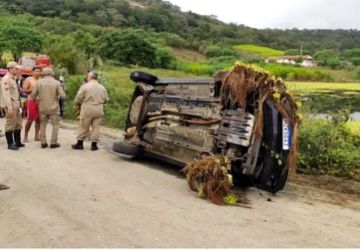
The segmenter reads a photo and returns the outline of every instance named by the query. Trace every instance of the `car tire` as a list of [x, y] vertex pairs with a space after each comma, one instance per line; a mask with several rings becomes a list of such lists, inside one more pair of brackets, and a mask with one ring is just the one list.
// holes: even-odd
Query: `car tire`
[[139, 154], [139, 150], [140, 151], [138, 146], [127, 142], [125, 141], [118, 141], [120, 142], [115, 142], [113, 145], [112, 150], [115, 152], [132, 156], [135, 156]]
[[135, 71], [131, 73], [130, 78], [132, 81], [137, 82], [142, 82], [146, 83], [150, 85], [154, 85], [155, 83], [158, 79], [156, 76], [151, 74], [139, 71]]

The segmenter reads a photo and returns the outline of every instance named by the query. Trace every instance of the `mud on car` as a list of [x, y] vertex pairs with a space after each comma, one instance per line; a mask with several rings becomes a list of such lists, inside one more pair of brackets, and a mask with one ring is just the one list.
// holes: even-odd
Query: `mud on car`
[[[218, 154], [226, 156], [231, 162], [231, 174], [234, 182], [244, 182], [270, 192], [274, 193], [284, 188], [290, 169], [285, 167], [291, 146], [292, 125], [278, 110], [272, 101], [259, 102], [259, 89], [250, 90], [246, 96], [246, 106], [232, 105], [227, 104], [222, 100], [224, 93], [224, 77], [219, 77], [204, 79], [161, 78], [147, 73], [137, 71], [132, 73], [130, 77], [136, 85], [130, 105], [126, 122], [124, 140], [113, 143], [113, 151], [123, 154], [149, 157], [181, 166], [185, 165], [204, 156]], [[262, 119], [263, 123], [261, 137], [254, 136], [256, 119], [258, 113], [259, 105], [262, 105]]]

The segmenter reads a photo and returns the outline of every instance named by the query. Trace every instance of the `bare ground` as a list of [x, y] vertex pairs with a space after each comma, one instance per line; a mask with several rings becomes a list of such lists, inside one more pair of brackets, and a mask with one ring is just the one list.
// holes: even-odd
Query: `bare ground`
[[[328, 177], [315, 177], [301, 176], [293, 177], [284, 190], [275, 196], [253, 188], [246, 190], [247, 197], [252, 201], [252, 209], [238, 207], [218, 206], [196, 197], [189, 189], [185, 180], [178, 168], [144, 159], [136, 160], [125, 158], [111, 152], [112, 137], [104, 137], [101, 149], [96, 152], [90, 152], [88, 142], [84, 151], [74, 151], [69, 147], [75, 140], [75, 131], [67, 128], [60, 131], [59, 141], [63, 146], [58, 149], [41, 149], [38, 142], [30, 141], [25, 148], [15, 152], [7, 150], [4, 138], [0, 138], [0, 183], [8, 185], [11, 189], [0, 191], [0, 248], [28, 247], [64, 247], [69, 248], [86, 247], [90, 248], [115, 247], [219, 247], [223, 248], [232, 247], [238, 248], [245, 247], [328, 247], [360, 247], [360, 190], [358, 182], [350, 182]], [[0, 126], [3, 127], [4, 119], [0, 119]]]

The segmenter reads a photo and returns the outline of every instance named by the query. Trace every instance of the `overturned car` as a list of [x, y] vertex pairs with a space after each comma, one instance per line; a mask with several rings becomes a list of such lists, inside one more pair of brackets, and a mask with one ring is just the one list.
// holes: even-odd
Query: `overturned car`
[[276, 79], [265, 72], [260, 72], [244, 65], [237, 65], [231, 72], [221, 72], [212, 79], [177, 79], [159, 78], [153, 75], [137, 71], [132, 73], [130, 78], [137, 84], [130, 105], [126, 123], [124, 140], [114, 143], [113, 150], [119, 153], [137, 156], [147, 156], [178, 165], [184, 166], [197, 159], [211, 155], [222, 155], [229, 159], [229, 172], [234, 182], [246, 183], [274, 193], [284, 188], [290, 169], [294, 168], [296, 155], [296, 138], [298, 119], [296, 112], [296, 104], [288, 93], [281, 79]]

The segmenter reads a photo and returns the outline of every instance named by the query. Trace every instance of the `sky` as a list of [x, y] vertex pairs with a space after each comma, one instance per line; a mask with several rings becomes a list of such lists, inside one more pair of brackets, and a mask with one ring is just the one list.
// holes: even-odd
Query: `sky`
[[306, 29], [356, 29], [360, 30], [360, 0], [266, 0], [179, 0], [166, 0], [173, 4], [179, 6], [182, 11], [191, 11], [203, 15], [215, 15], [220, 20], [229, 23], [243, 24], [250, 27], [263, 29], [264, 28], [293, 29], [291, 28]]

